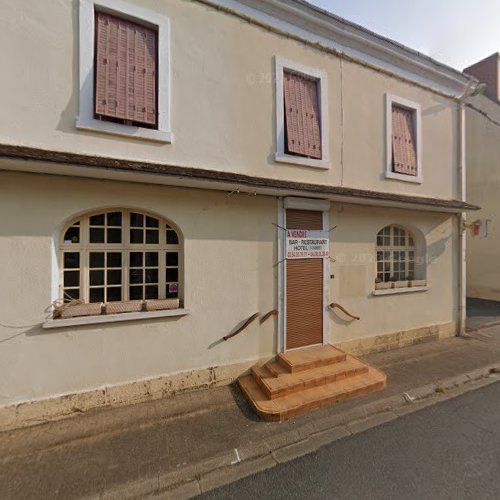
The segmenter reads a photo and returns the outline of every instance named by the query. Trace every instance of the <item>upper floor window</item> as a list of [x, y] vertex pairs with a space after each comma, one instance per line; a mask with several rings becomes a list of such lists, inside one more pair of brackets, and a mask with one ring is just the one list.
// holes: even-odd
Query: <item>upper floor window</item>
[[141, 139], [163, 142], [173, 142], [170, 127], [170, 91], [169, 22], [167, 18], [145, 8], [118, 0], [80, 0], [80, 41], [79, 45], [80, 71], [80, 90], [79, 115], [76, 121], [77, 128]]
[[180, 298], [182, 286], [182, 242], [178, 231], [167, 221], [152, 215], [132, 210], [118, 210], [114, 209], [90, 214], [80, 217], [69, 224], [62, 234], [60, 245], [61, 298], [63, 302], [96, 303], [105, 303]]
[[277, 149], [275, 156], [276, 161], [323, 168], [329, 168], [328, 157], [327, 103], [326, 92], [326, 74], [322, 71], [309, 68], [276, 57], [276, 103], [277, 131], [276, 135]]
[[102, 12], [96, 11], [95, 16], [96, 33], [95, 38], [95, 116], [99, 119], [105, 119], [126, 124], [157, 128], [157, 30]]
[[387, 156], [386, 177], [393, 179], [419, 183], [422, 183], [421, 158], [421, 130], [420, 107], [418, 104], [399, 98], [387, 94], [386, 98], [387, 114], [386, 112], [387, 129]]

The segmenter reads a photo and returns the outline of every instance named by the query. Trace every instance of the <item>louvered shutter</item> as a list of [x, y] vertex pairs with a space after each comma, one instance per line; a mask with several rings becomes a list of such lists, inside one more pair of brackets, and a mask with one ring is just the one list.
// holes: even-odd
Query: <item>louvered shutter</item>
[[157, 32], [153, 29], [100, 12], [96, 12], [96, 26], [95, 95], [95, 113], [99, 116], [113, 118], [150, 125], [157, 125], [157, 97], [156, 93], [157, 53]]
[[394, 172], [413, 176], [417, 176], [417, 163], [416, 146], [414, 124], [414, 111], [393, 104], [392, 111], [392, 146], [393, 168]]
[[[323, 259], [300, 259], [286, 260], [286, 348], [290, 349], [323, 343]], [[319, 230], [323, 229], [323, 213], [318, 211], [287, 209], [286, 214], [286, 228], [291, 229], [300, 229]]]
[[287, 149], [288, 153], [301, 155], [313, 158], [322, 159], [321, 146], [320, 109], [319, 102], [318, 81], [289, 71], [284, 71], [284, 96], [285, 118]]

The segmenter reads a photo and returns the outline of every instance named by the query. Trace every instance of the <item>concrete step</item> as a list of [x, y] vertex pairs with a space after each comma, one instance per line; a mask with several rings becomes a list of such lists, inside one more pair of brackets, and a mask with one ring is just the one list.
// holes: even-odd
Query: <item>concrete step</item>
[[[272, 362], [260, 367], [254, 367], [251, 372], [267, 398], [273, 399], [306, 389], [326, 384], [357, 375], [368, 372], [368, 366], [351, 356], [347, 355], [345, 360], [328, 365], [292, 373], [289, 372], [277, 362]], [[273, 375], [281, 369], [285, 371], [278, 376]], [[273, 365], [272, 370], [268, 369], [269, 365]]]
[[345, 361], [346, 357], [345, 353], [331, 345], [325, 345], [323, 346], [318, 346], [286, 352], [287, 353], [279, 353], [277, 357], [278, 362], [282, 364], [290, 374], [335, 363]]
[[252, 374], [238, 378], [238, 384], [256, 413], [264, 419], [270, 421], [282, 421], [297, 416], [315, 408], [342, 400], [367, 394], [384, 388], [386, 381], [386, 375], [374, 368], [369, 367], [367, 372], [322, 385], [306, 389], [273, 399], [269, 399]]

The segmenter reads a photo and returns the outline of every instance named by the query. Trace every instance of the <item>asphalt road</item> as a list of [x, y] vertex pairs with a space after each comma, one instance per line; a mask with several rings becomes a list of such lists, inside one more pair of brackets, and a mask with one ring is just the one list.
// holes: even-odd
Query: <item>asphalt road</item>
[[326, 499], [426, 499], [500, 499], [500, 382], [484, 388], [406, 416], [359, 434], [335, 442], [314, 453], [249, 477], [199, 497], [206, 499]]

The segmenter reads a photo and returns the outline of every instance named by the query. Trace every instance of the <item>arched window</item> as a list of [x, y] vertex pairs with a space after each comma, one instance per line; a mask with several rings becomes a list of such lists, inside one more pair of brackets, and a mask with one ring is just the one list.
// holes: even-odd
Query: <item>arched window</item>
[[406, 229], [396, 225], [391, 225], [383, 228], [377, 235], [377, 279], [383, 282], [402, 281], [415, 279], [415, 259], [416, 249], [413, 237]]
[[86, 303], [91, 303], [173, 298], [179, 298], [181, 287], [182, 242], [178, 231], [167, 221], [158, 217], [134, 210], [112, 209], [82, 216], [70, 223], [63, 232], [60, 244], [61, 272], [61, 297], [66, 303], [76, 299]]

